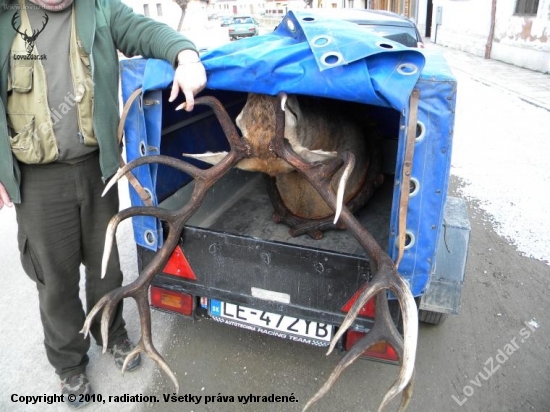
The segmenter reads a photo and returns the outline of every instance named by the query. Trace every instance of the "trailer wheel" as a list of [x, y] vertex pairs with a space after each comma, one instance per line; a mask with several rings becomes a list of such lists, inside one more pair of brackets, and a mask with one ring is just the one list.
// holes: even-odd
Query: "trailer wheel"
[[447, 318], [447, 314], [443, 313], [424, 310], [419, 310], [419, 320], [424, 323], [426, 324], [435, 325], [439, 325], [443, 323]]

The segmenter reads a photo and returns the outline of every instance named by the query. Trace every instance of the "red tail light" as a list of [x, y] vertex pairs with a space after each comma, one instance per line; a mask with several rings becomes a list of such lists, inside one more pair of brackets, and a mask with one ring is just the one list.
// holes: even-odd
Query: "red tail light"
[[171, 256], [163, 271], [165, 273], [191, 280], [198, 280], [187, 260], [180, 246], [177, 246]]
[[150, 300], [152, 306], [161, 309], [178, 313], [187, 316], [192, 316], [195, 308], [195, 300], [194, 296], [187, 294], [164, 289], [159, 287], [151, 286], [150, 289]]
[[[362, 356], [372, 358], [393, 362], [398, 362], [399, 360], [398, 356], [394, 348], [385, 342], [380, 342], [364, 352]], [[346, 333], [345, 349], [347, 351], [359, 340], [365, 335], [365, 333], [351, 330]], [[367, 302], [359, 312], [359, 316], [375, 319], [375, 298], [372, 298]], [[364, 287], [354, 294], [350, 300], [342, 307], [342, 311], [347, 313], [351, 308], [361, 293], [366, 287], [365, 285]]]
[[[369, 318], [374, 319], [375, 315], [375, 298], [373, 298], [367, 302], [360, 311], [358, 315]], [[347, 314], [359, 296], [366, 287], [364, 286], [352, 296], [352, 298], [343, 306], [341, 310]]]
[[[398, 362], [399, 358], [396, 352], [393, 347], [386, 342], [381, 342], [376, 344], [364, 352], [362, 356], [366, 357], [379, 359], [394, 362]], [[346, 342], [345, 347], [346, 351], [350, 350], [353, 345], [366, 334], [361, 332], [355, 331], [348, 331], [346, 337]]]

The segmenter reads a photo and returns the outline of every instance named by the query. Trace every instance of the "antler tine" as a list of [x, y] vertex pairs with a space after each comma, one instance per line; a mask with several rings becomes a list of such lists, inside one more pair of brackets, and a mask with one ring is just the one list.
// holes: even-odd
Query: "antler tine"
[[[316, 402], [322, 398], [332, 387], [344, 370], [349, 366], [369, 348], [378, 343], [383, 342], [389, 343], [396, 351], [401, 360], [402, 357], [403, 347], [402, 339], [397, 330], [393, 325], [387, 302], [387, 297], [384, 291], [380, 291], [376, 297], [376, 309], [377, 317], [371, 330], [359, 341], [352, 347], [335, 367], [323, 385], [313, 397], [308, 400], [303, 410], [305, 411]], [[394, 327], [387, 330], [384, 326], [390, 323]]]
[[108, 262], [116, 236], [116, 231], [120, 223], [125, 219], [136, 216], [154, 216], [162, 220], [166, 220], [170, 219], [170, 212], [159, 208], [148, 206], [139, 206], [137, 207], [131, 207], [121, 211], [111, 218], [106, 231], [104, 250], [102, 260], [101, 278], [104, 278], [107, 268]]
[[[312, 405], [318, 401], [328, 393], [343, 371], [357, 359], [362, 355], [362, 351], [356, 350], [355, 349], [362, 341], [371, 337], [368, 335], [363, 338], [361, 342], [357, 342], [352, 349], [346, 353], [346, 354], [333, 370], [323, 385], [307, 402], [302, 411], [303, 412], [307, 411]], [[365, 349], [377, 342], [369, 342], [369, 345]]]
[[138, 158], [133, 160], [129, 163], [118, 169], [115, 175], [110, 179], [105, 188], [102, 196], [120, 179], [135, 168], [147, 164], [153, 164], [157, 163], [172, 167], [189, 174], [191, 177], [196, 178], [202, 175], [203, 170], [183, 160], [163, 155], [151, 155]]
[[377, 294], [382, 292], [385, 288], [383, 283], [378, 279], [374, 279], [363, 291], [351, 307], [330, 344], [327, 353], [328, 356], [333, 350], [338, 341], [354, 322], [357, 317], [359, 312], [367, 302]]
[[101, 298], [87, 315], [84, 323], [83, 327], [80, 332], [84, 335], [84, 339], [88, 336], [93, 320], [97, 314], [102, 309], [106, 301], [111, 297], [111, 292]]
[[407, 409], [412, 397], [412, 393], [414, 385], [415, 376], [415, 372], [413, 370], [413, 374], [409, 382], [403, 391], [401, 401], [398, 410], [398, 412], [403, 412]]
[[142, 289], [134, 296], [140, 316], [141, 330], [142, 337], [132, 352], [127, 355], [122, 367], [122, 374], [126, 370], [128, 363], [132, 360], [134, 356], [141, 352], [147, 354], [165, 373], [171, 380], [175, 387], [176, 393], [179, 392], [179, 384], [174, 373], [163, 358], [155, 348], [152, 341], [151, 322], [151, 314], [149, 308], [149, 304], [145, 289]]
[[[399, 376], [388, 390], [379, 406], [378, 411], [381, 412], [396, 395], [402, 392], [402, 398], [400, 404], [399, 411], [403, 412], [409, 404], [412, 393], [414, 373], [414, 358], [416, 351], [416, 347], [411, 349], [410, 341], [411, 337], [405, 331], [405, 344], [399, 334], [390, 316], [387, 304], [387, 296], [383, 290], [377, 294], [376, 310], [377, 314], [374, 326], [363, 339], [356, 343], [353, 347], [339, 363], [335, 368], [325, 383], [313, 397], [308, 402], [304, 410], [320, 399], [328, 392], [344, 370], [368, 348], [382, 341], [386, 342], [392, 346], [397, 353], [402, 363], [400, 370]], [[406, 327], [415, 323], [404, 319], [404, 327]], [[402, 313], [408, 313], [405, 308]], [[415, 338], [412, 342], [416, 343]]]
[[345, 164], [343, 172], [339, 180], [336, 205], [335, 216], [333, 223], [336, 224], [340, 216], [344, 202], [344, 197], [347, 181], [351, 175], [355, 164], [355, 159], [352, 153], [349, 152], [345, 161]]
[[385, 395], [379, 408], [379, 412], [398, 394], [406, 390], [403, 395], [410, 397], [412, 393], [412, 383], [416, 354], [416, 348], [418, 336], [418, 316], [416, 303], [408, 287], [398, 274], [394, 272], [393, 281], [398, 283], [391, 288], [397, 298], [400, 305], [403, 318], [403, 331], [404, 339], [402, 363], [398, 377], [392, 386]]

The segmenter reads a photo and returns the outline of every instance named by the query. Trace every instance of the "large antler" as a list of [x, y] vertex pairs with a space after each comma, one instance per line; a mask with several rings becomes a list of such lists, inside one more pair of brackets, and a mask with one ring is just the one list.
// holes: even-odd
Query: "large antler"
[[[296, 154], [284, 136], [284, 114], [279, 101], [275, 109], [277, 114], [276, 135], [269, 146], [272, 153], [287, 162], [303, 175], [336, 213], [336, 217], [355, 237], [369, 256], [373, 277], [372, 282], [365, 286], [331, 342], [329, 354], [333, 349], [336, 343], [356, 319], [361, 309], [371, 298], [376, 297], [376, 315], [374, 326], [364, 338], [355, 344], [337, 366], [319, 391], [306, 403], [305, 410], [327, 393], [343, 371], [368, 348], [382, 341], [388, 342], [397, 352], [401, 361], [400, 374], [383, 399], [378, 410], [382, 409], [397, 395], [403, 391], [400, 410], [405, 410], [411, 397], [418, 330], [418, 319], [415, 301], [407, 285], [397, 272], [395, 264], [368, 232], [345, 206], [341, 207], [341, 193], [337, 196], [332, 189], [331, 181], [335, 173], [344, 166], [344, 176], [352, 169], [354, 161], [352, 153], [343, 153], [340, 157], [324, 162], [308, 163]], [[135, 350], [127, 357], [127, 361], [140, 352], [146, 353], [169, 375], [177, 389], [180, 389], [175, 376], [152, 344], [150, 311], [146, 295], [149, 284], [156, 273], [163, 268], [176, 245], [185, 223], [198, 208], [207, 190], [238, 162], [249, 155], [249, 149], [240, 138], [231, 120], [219, 102], [211, 97], [202, 97], [196, 100], [196, 104], [207, 104], [214, 110], [228, 139], [231, 150], [217, 165], [207, 170], [201, 170], [181, 160], [160, 156], [148, 156], [138, 159], [123, 167], [111, 181], [110, 185], [114, 184], [123, 174], [142, 164], [159, 163], [174, 167], [187, 173], [195, 179], [195, 185], [190, 202], [182, 208], [172, 212], [156, 207], [133, 207], [118, 213], [111, 221], [108, 228], [104, 256], [104, 263], [109, 256], [116, 228], [121, 221], [131, 216], [146, 215], [154, 216], [168, 223], [168, 235], [164, 245], [142, 272], [137, 280], [108, 294], [98, 302], [87, 317], [83, 330], [87, 334], [94, 316], [103, 309], [101, 328], [104, 345], [108, 342], [108, 325], [117, 305], [124, 297], [133, 297], [137, 302], [142, 330], [142, 337]], [[389, 313], [387, 295], [388, 289], [397, 297], [402, 311], [404, 339], [400, 335]]]
[[107, 231], [103, 260], [102, 277], [105, 273], [106, 263], [109, 258], [118, 225], [121, 221], [133, 216], [153, 216], [165, 222], [168, 227], [168, 234], [164, 244], [151, 261], [142, 271], [137, 279], [130, 284], [117, 289], [104, 296], [94, 307], [87, 317], [82, 332], [87, 336], [94, 318], [102, 309], [101, 331], [104, 347], [103, 352], [107, 350], [108, 332], [111, 318], [114, 313], [119, 302], [126, 297], [131, 297], [136, 301], [140, 318], [142, 336], [133, 352], [128, 355], [123, 366], [123, 372], [129, 361], [138, 353], [142, 352], [150, 356], [171, 379], [178, 391], [179, 387], [176, 377], [152, 343], [150, 310], [147, 295], [148, 288], [155, 274], [165, 266], [179, 239], [180, 234], [186, 222], [199, 207], [207, 191], [228, 171], [240, 160], [247, 155], [249, 150], [239, 137], [238, 133], [230, 118], [218, 101], [211, 97], [200, 97], [194, 102], [198, 105], [204, 104], [212, 108], [219, 121], [232, 149], [229, 153], [221, 162], [207, 170], [202, 170], [182, 160], [159, 155], [155, 156], [147, 156], [134, 160], [119, 170], [106, 187], [106, 191], [126, 173], [138, 166], [145, 164], [158, 163], [173, 167], [187, 173], [196, 181], [190, 202], [178, 210], [170, 211], [157, 207], [132, 207], [120, 212], [111, 219]]
[[[304, 176], [336, 213], [337, 220], [340, 211], [340, 221], [354, 236], [368, 254], [373, 275], [372, 281], [365, 287], [348, 313], [338, 331], [333, 338], [328, 353], [332, 351], [338, 341], [353, 323], [364, 305], [372, 298], [376, 296], [376, 316], [374, 326], [364, 338], [357, 342], [336, 367], [323, 386], [308, 402], [304, 408], [304, 411], [327, 393], [346, 367], [352, 363], [366, 350], [379, 342], [386, 341], [395, 349], [402, 361], [399, 376], [384, 397], [379, 407], [380, 412], [398, 394], [403, 392], [400, 409], [405, 411], [412, 393], [412, 386], [418, 331], [418, 317], [416, 303], [407, 285], [397, 272], [394, 262], [370, 234], [338, 199], [331, 186], [331, 179], [343, 163], [347, 172], [352, 166], [354, 161], [352, 153], [342, 153], [342, 158], [323, 163], [309, 163], [300, 158], [293, 150], [288, 142], [284, 140], [284, 114], [277, 103], [274, 108], [277, 112], [276, 137], [272, 142], [272, 149], [275, 154], [286, 161]], [[386, 290], [393, 292], [399, 302], [403, 317], [404, 341], [401, 337], [389, 313]]]

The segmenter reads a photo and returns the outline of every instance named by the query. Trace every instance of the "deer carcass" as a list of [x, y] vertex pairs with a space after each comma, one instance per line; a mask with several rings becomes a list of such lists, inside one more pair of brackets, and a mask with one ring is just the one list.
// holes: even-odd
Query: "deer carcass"
[[[383, 179], [375, 136], [365, 135], [365, 128], [335, 104], [324, 105], [328, 100], [302, 96], [284, 95], [282, 101], [285, 118], [284, 136], [289, 142], [293, 150], [304, 160], [311, 163], [335, 158], [345, 151], [353, 153], [356, 163], [351, 172], [342, 170], [336, 173], [332, 180], [332, 188], [339, 193], [338, 213], [343, 202], [352, 212], [364, 204], [371, 196], [375, 188], [381, 184]], [[275, 104], [277, 97], [261, 94], [250, 93], [244, 107], [236, 119], [236, 123], [250, 149], [250, 157], [239, 162], [236, 167], [244, 170], [262, 172], [274, 177], [269, 192], [275, 208], [274, 220], [281, 221], [291, 226], [291, 235], [296, 236], [306, 232], [316, 239], [322, 237], [322, 231], [335, 227], [334, 212], [309, 182], [288, 163], [275, 154], [271, 145], [275, 135]], [[222, 153], [184, 154], [188, 157], [193, 157], [214, 165], [228, 153]]]

